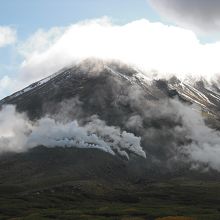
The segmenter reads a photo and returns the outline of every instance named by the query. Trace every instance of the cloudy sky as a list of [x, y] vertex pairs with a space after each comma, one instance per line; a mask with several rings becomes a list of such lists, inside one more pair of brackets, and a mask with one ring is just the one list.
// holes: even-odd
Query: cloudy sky
[[220, 48], [220, 1], [215, 0], [129, 0], [33, 0], [0, 0], [0, 98], [10, 94], [33, 82], [49, 75], [63, 67], [86, 57], [95, 57], [107, 59], [117, 59], [134, 64], [147, 71], [156, 70], [166, 75], [170, 73], [180, 75], [187, 74], [202, 75], [208, 77], [220, 73], [220, 67], [218, 59]]

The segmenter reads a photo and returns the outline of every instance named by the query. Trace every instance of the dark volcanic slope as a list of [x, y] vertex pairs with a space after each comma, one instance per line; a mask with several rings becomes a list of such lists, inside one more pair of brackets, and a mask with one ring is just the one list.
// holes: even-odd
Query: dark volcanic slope
[[[152, 80], [140, 72], [124, 64], [103, 62], [98, 60], [86, 60], [78, 65], [68, 68], [41, 81], [37, 82], [22, 90], [2, 100], [0, 105], [11, 104], [15, 104], [18, 111], [27, 113], [30, 119], [35, 120], [47, 115], [59, 119], [71, 120], [75, 119], [79, 121], [80, 125], [84, 125], [90, 120], [93, 115], [97, 115], [99, 119], [103, 120], [107, 125], [112, 126], [120, 127], [120, 129], [141, 137], [141, 145], [147, 156], [146, 161], [137, 156], [132, 155], [126, 165], [131, 177], [136, 171], [139, 176], [150, 176], [152, 170], [159, 170], [154, 173], [164, 174], [173, 173], [177, 175], [184, 173], [191, 166], [191, 162], [185, 158], [186, 154], [178, 155], [178, 160], [174, 159], [180, 147], [193, 142], [185, 127], [182, 132], [176, 133], [176, 126], [184, 127], [182, 116], [178, 114], [172, 103], [171, 99], [178, 99], [180, 103], [184, 103], [189, 106], [193, 103], [200, 107], [204, 111], [204, 115], [209, 123], [215, 128], [219, 127], [219, 117], [220, 97], [216, 87], [212, 86], [212, 91], [205, 86], [204, 82], [186, 83], [182, 82], [175, 78], [168, 80]], [[95, 161], [101, 161], [98, 155]], [[118, 170], [122, 173], [126, 172], [122, 169]], [[107, 155], [108, 159], [113, 156]], [[101, 160], [104, 164], [106, 160]], [[115, 160], [119, 160], [116, 156]]]
[[3, 99], [1, 103], [4, 104], [16, 104], [19, 111], [26, 111], [31, 119], [43, 117], [44, 114], [53, 112], [57, 104], [67, 99], [78, 97], [83, 104], [83, 110], [89, 114], [96, 114], [106, 119], [110, 116], [112, 120], [118, 121], [117, 116], [131, 112], [130, 107], [123, 104], [121, 99], [128, 95], [130, 88], [142, 88], [145, 92], [145, 96], [150, 99], [158, 99], [158, 96], [164, 96], [164, 88], [162, 88], [162, 93], [157, 87], [161, 85], [154, 84], [150, 89], [148, 82], [144, 82], [138, 75], [138, 72], [126, 66], [120, 66], [120, 64], [114, 64], [110, 63], [109, 66], [99, 61], [86, 61], [81, 64], [62, 71], [58, 74], [55, 74], [48, 78], [33, 84], [21, 91]]
[[[74, 97], [79, 97], [79, 99], [83, 104], [83, 110], [87, 111], [90, 114], [99, 114], [99, 116], [104, 117], [103, 114], [111, 113], [113, 119], [117, 120], [117, 114], [130, 112], [129, 106], [123, 106], [121, 99], [138, 89], [142, 91], [145, 98], [149, 100], [156, 100], [168, 98], [178, 97], [181, 101], [185, 101], [199, 105], [204, 111], [208, 112], [217, 118], [219, 117], [220, 101], [220, 96], [218, 92], [218, 88], [215, 84], [207, 86], [205, 81], [193, 81], [189, 83], [183, 82], [174, 77], [169, 80], [152, 80], [140, 72], [128, 66], [118, 63], [109, 63], [98, 60], [87, 60], [77, 65], [65, 69], [42, 80], [33, 84], [26, 88], [12, 95], [7, 97], [1, 101], [1, 105], [6, 104], [16, 104], [19, 111], [26, 111], [32, 119], [41, 117], [44, 113], [51, 113], [58, 102], [59, 103], [66, 99], [70, 99]], [[50, 104], [51, 108], [48, 107]]]
[[111, 182], [112, 180], [119, 181], [123, 180], [126, 181], [137, 175], [135, 173], [128, 175], [129, 171], [125, 161], [96, 149], [90, 149], [90, 150], [74, 148], [53, 148], [53, 149], [42, 147], [37, 147], [25, 153], [15, 154], [5, 154], [0, 157], [0, 173], [1, 181], [5, 184], [14, 184], [21, 185], [26, 184], [30, 187], [37, 188], [41, 183], [41, 187], [47, 187], [48, 184], [55, 185], [69, 181], [90, 180], [98, 180]]

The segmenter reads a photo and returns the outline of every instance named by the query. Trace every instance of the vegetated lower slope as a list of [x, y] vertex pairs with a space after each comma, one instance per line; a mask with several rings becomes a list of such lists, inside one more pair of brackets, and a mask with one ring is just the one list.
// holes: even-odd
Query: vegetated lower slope
[[172, 216], [183, 216], [194, 217], [191, 219], [218, 219], [220, 215], [219, 208], [220, 185], [218, 180], [211, 174], [202, 175], [195, 171], [191, 171], [175, 174], [165, 175], [160, 177], [152, 170], [148, 177], [141, 178], [138, 172], [139, 166], [136, 174], [133, 169], [129, 170], [129, 162], [96, 149], [92, 150], [73, 148], [55, 148], [51, 149], [43, 147], [37, 147], [25, 153], [15, 154], [6, 154], [1, 156], [0, 169], [1, 184], [0, 185], [0, 218], [3, 219], [113, 219], [155, 219], [159, 217]]

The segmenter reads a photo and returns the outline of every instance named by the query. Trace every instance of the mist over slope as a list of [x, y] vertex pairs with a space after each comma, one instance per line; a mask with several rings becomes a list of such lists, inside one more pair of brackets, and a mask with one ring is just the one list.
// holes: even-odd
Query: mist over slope
[[52, 147], [96, 148], [105, 152], [128, 160], [132, 163], [140, 161], [140, 168], [144, 170], [150, 167], [156, 167], [160, 169], [169, 170], [186, 168], [195, 169], [202, 171], [211, 169], [220, 170], [220, 163], [218, 159], [220, 154], [219, 142], [220, 144], [219, 119], [220, 96], [217, 84], [209, 83], [204, 80], [191, 80], [181, 81], [174, 77], [167, 79], [161, 79], [150, 74], [144, 73], [130, 66], [118, 62], [89, 59], [78, 64], [64, 69], [49, 77], [33, 84], [26, 88], [2, 100], [1, 105], [0, 119], [1, 123], [0, 152], [21, 152], [40, 145]]

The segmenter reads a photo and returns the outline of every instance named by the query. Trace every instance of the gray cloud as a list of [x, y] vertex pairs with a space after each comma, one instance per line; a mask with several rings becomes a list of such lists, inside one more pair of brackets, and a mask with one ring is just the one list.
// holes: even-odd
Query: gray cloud
[[205, 0], [155, 0], [149, 0], [153, 7], [163, 16], [179, 25], [187, 28], [191, 28], [196, 31], [206, 33], [211, 31], [212, 32], [220, 31], [220, 13], [219, 15], [220, 7], [220, 0], [213, 0], [209, 1]]

